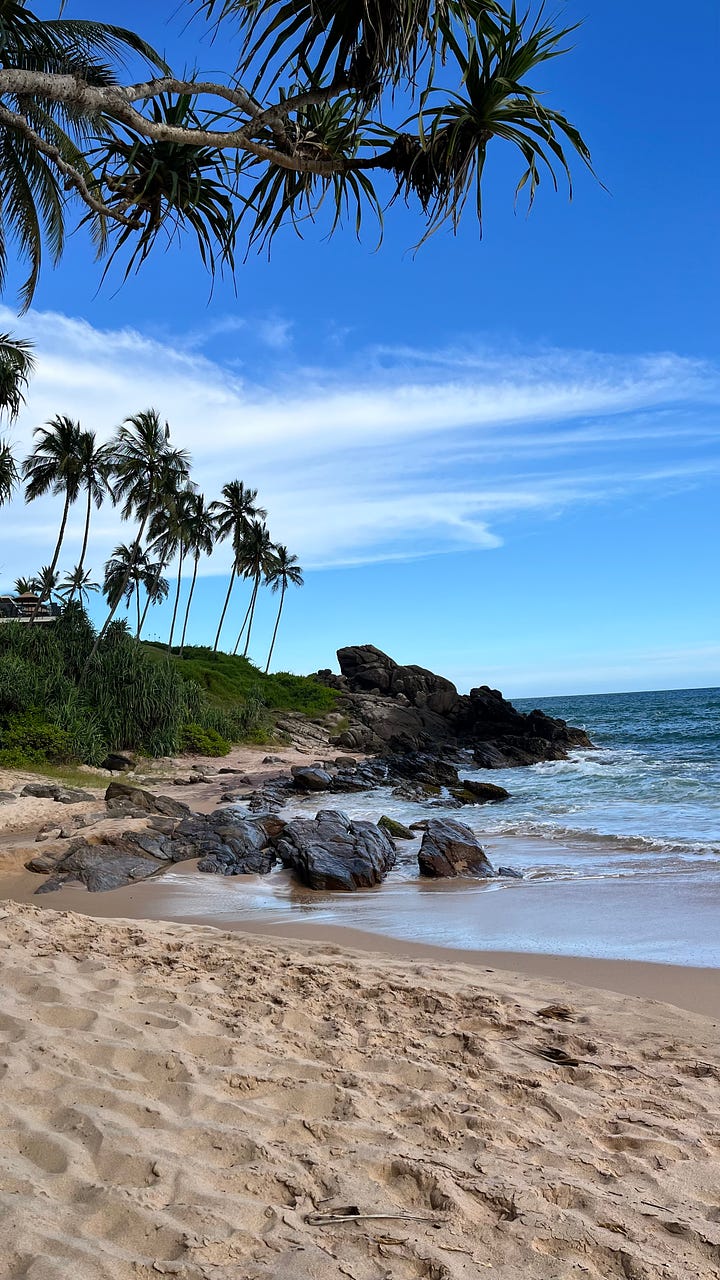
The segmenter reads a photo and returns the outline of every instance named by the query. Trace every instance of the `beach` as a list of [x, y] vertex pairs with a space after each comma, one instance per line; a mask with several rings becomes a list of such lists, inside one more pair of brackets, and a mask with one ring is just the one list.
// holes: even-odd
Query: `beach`
[[720, 1050], [716, 1023], [695, 1014], [558, 981], [477, 969], [466, 964], [372, 956], [326, 943], [283, 942], [192, 926], [105, 920], [6, 903], [0, 910], [4, 956], [2, 1092], [2, 1243], [7, 1277], [120, 1280], [168, 1273], [187, 1277], [314, 1277], [522, 1277], [710, 1277], [720, 1275], [720, 1208], [716, 1175], [720, 1122]]
[[[7, 1280], [126, 1280], [170, 1273], [191, 1280], [335, 1280], [464, 1280], [486, 1274], [500, 1278], [662, 1280], [720, 1277], [720, 1201], [716, 1171], [720, 1137], [720, 989], [717, 964], [715, 863], [659, 865], [656, 874], [616, 875], [618, 851], [609, 841], [608, 875], [600, 874], [601, 842], [488, 832], [491, 860], [525, 867], [526, 880], [432, 882], [416, 877], [413, 843], [379, 888], [350, 894], [305, 890], [285, 871], [233, 877], [203, 874], [188, 860], [142, 882], [95, 894], [76, 884], [36, 897], [41, 879], [23, 864], [42, 848], [37, 829], [61, 821], [54, 801], [25, 797], [0, 808], [0, 942], [3, 947], [0, 1236]], [[207, 812], [217, 806], [227, 779], [175, 786], [188, 770], [187, 760], [163, 764], [145, 784]], [[255, 787], [314, 753], [293, 748], [268, 759], [263, 748], [239, 748], [229, 759]], [[389, 794], [346, 798], [360, 815], [373, 805], [398, 813]], [[102, 805], [101, 779], [87, 776], [96, 798], [70, 808], [91, 818]], [[298, 799], [297, 812], [322, 802]]]

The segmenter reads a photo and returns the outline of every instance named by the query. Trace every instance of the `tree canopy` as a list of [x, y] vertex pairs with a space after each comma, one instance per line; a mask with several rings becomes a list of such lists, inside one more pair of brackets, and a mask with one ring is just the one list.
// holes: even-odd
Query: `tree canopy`
[[[348, 219], [358, 232], [368, 211], [382, 224], [386, 208], [399, 198], [418, 208], [420, 241], [445, 222], [455, 228], [469, 200], [481, 220], [483, 176], [489, 145], [496, 138], [520, 153], [516, 194], [525, 191], [531, 205], [542, 178], [571, 180], [571, 156], [590, 166], [590, 153], [577, 128], [541, 95], [533, 79], [544, 64], [567, 51], [571, 33], [531, 0], [526, 11], [496, 0], [187, 0], [188, 67], [221, 46], [232, 53], [225, 74], [211, 77], [170, 67], [141, 35], [110, 24], [61, 16], [50, 22], [37, 17], [25, 0], [0, 0], [0, 289], [5, 282], [11, 250], [27, 264], [21, 302], [30, 305], [46, 248], [52, 262], [62, 255], [69, 215], [87, 223], [100, 256], [122, 255], [126, 272], [140, 267], [160, 237], [191, 235], [209, 272], [235, 269], [237, 250], [266, 245], [289, 222], [297, 231], [325, 205], [330, 232]], [[216, 43], [200, 40], [209, 30]]]

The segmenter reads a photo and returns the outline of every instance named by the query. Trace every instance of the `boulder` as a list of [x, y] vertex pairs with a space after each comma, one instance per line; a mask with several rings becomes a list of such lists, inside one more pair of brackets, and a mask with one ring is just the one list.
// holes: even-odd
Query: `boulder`
[[28, 796], [36, 798], [51, 799], [55, 800], [59, 791], [61, 790], [59, 784], [36, 782], [38, 783], [29, 783], [24, 786], [20, 794], [23, 797]]
[[56, 792], [55, 799], [58, 803], [67, 804], [76, 804], [96, 800], [97, 797], [92, 793], [78, 788], [61, 788]]
[[452, 819], [430, 819], [427, 824], [418, 856], [418, 861], [421, 874], [431, 877], [478, 876], [493, 877], [494, 871], [472, 829]]
[[131, 752], [122, 752], [112, 752], [107, 755], [100, 766], [103, 769], [114, 772], [126, 772], [134, 770], [137, 764], [137, 757]]
[[316, 792], [329, 790], [332, 784], [332, 777], [325, 769], [318, 765], [311, 766], [292, 766], [291, 772], [295, 786], [298, 790]]
[[0, 791], [0, 804], [5, 804], [14, 802], [17, 798], [15, 792], [7, 791]]
[[270, 816], [260, 820], [252, 820], [232, 809], [218, 809], [208, 816], [194, 815], [178, 824], [171, 845], [171, 858], [175, 861], [199, 857], [198, 870], [230, 876], [246, 874], [268, 874], [277, 860], [270, 836], [279, 836], [285, 828], [284, 823]]
[[157, 796], [150, 792], [121, 782], [111, 782], [105, 793], [105, 800], [107, 808], [110, 812], [128, 815], [129, 811], [179, 817], [183, 817], [191, 812], [188, 805], [171, 797]]
[[385, 653], [371, 645], [342, 647], [337, 653], [342, 675], [349, 690], [356, 692], [375, 692], [393, 697], [402, 696], [405, 705], [426, 707], [440, 715], [447, 715], [453, 710], [458, 700], [457, 690], [452, 682], [422, 667], [413, 665], [405, 666], [398, 664]]
[[451, 789], [451, 794], [463, 804], [475, 804], [496, 803], [508, 799], [510, 794], [505, 788], [491, 784], [467, 779], [460, 779], [460, 788]]
[[385, 815], [379, 819], [378, 826], [390, 836], [393, 840], [411, 840], [415, 839], [415, 833], [403, 824]]
[[[82, 837], [72, 842], [68, 853], [56, 862], [53, 877], [58, 877], [58, 882], [51, 887], [61, 887], [63, 880], [59, 877], [70, 877], [83, 883], [90, 892], [106, 891], [156, 874], [161, 866], [155, 858], [131, 853], [123, 853], [116, 844], [91, 844]], [[39, 891], [50, 891], [50, 884], [46, 882]]]
[[523, 879], [523, 873], [520, 871], [514, 868], [503, 866], [499, 866], [497, 869], [497, 875], [504, 878]]
[[288, 823], [276, 843], [277, 852], [284, 865], [292, 868], [303, 884], [314, 890], [353, 890], [372, 887], [380, 883], [395, 862], [396, 852], [391, 838], [375, 824], [364, 821], [352, 821], [342, 812], [322, 809], [314, 819], [297, 819]]

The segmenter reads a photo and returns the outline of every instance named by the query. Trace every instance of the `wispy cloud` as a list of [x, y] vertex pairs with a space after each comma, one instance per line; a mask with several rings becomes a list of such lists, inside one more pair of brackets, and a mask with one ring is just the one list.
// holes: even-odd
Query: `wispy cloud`
[[[320, 369], [291, 358], [292, 324], [284, 319], [219, 318], [206, 333], [237, 333], [247, 357], [240, 370], [212, 361], [193, 333], [165, 342], [128, 328], [103, 332], [80, 320], [57, 314], [30, 313], [23, 329], [37, 343], [38, 367], [28, 408], [14, 433], [21, 450], [29, 448], [33, 427], [59, 412], [71, 414], [106, 437], [127, 414], [154, 404], [171, 423], [175, 441], [193, 452], [195, 478], [211, 497], [236, 474], [261, 490], [275, 536], [290, 544], [306, 565], [319, 567], [403, 559], [462, 548], [490, 550], [507, 538], [510, 520], [538, 519], [577, 504], [606, 502], [616, 496], [697, 482], [719, 465], [717, 408], [720, 403], [720, 372], [705, 363], [666, 353], [627, 357], [580, 351], [494, 351], [488, 347], [419, 352], [405, 348], [376, 348]], [[53, 514], [49, 504], [15, 505], [2, 512], [6, 576], [33, 568], [47, 557]], [[122, 533], [115, 513], [106, 508], [96, 522], [96, 541], [103, 556]], [[69, 558], [80, 536], [79, 515], [70, 531]], [[212, 572], [223, 572], [228, 556], [221, 551], [210, 565]], [[14, 317], [0, 309], [0, 323], [12, 329]], [[275, 362], [260, 359], [261, 351], [278, 353]]]

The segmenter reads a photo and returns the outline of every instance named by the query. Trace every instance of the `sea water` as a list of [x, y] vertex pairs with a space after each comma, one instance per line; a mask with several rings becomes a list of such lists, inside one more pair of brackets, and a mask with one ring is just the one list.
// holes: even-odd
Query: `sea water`
[[198, 915], [217, 923], [337, 925], [450, 947], [628, 958], [720, 967], [720, 688], [532, 699], [514, 703], [524, 712], [536, 707], [586, 730], [596, 749], [572, 751], [567, 760], [503, 770], [473, 770], [470, 756], [460, 775], [497, 782], [511, 792], [508, 801], [454, 809], [440, 797], [432, 808], [400, 799], [386, 789], [357, 794], [307, 797], [293, 802], [283, 816], [310, 815], [320, 807], [341, 808], [352, 817], [377, 820], [383, 813], [407, 824], [436, 816], [450, 816], [474, 828], [494, 865], [509, 865], [522, 872], [523, 879], [435, 881], [418, 877], [417, 846], [399, 843], [397, 864], [380, 888], [352, 894], [315, 893], [299, 888], [289, 873], [277, 871], [266, 877], [199, 877], [178, 867], [162, 878], [166, 890], [176, 893], [175, 911], [187, 918]]

